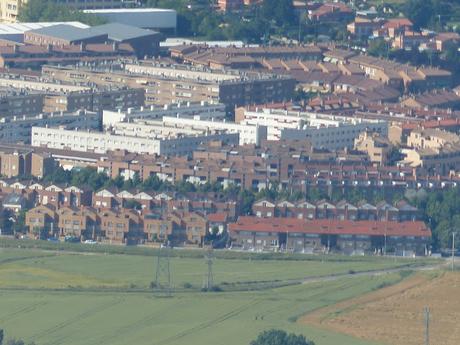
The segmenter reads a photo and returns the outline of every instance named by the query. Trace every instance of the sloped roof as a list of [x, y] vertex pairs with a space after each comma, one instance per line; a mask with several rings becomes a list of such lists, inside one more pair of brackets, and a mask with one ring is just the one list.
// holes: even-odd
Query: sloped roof
[[281, 233], [299, 233], [322, 234], [347, 235], [402, 236], [431, 237], [431, 230], [427, 228], [423, 222], [417, 221], [402, 222], [380, 221], [360, 221], [338, 220], [309, 220], [290, 218], [262, 218], [246, 216], [238, 218], [237, 222], [229, 224], [230, 231], [270, 232]]
[[76, 27], [71, 25], [65, 24], [58, 24], [60, 25], [51, 26], [29, 31], [33, 33], [61, 39], [66, 40], [70, 42], [79, 41], [95, 37], [104, 36], [105, 32], [95, 31], [92, 29], [84, 29]]
[[122, 42], [142, 37], [145, 37], [155, 35], [159, 35], [159, 33], [155, 31], [140, 28], [128, 25], [117, 23], [109, 23], [102, 25], [96, 26], [89, 29], [88, 30], [95, 35], [99, 34], [101, 35], [106, 34], [110, 40]]

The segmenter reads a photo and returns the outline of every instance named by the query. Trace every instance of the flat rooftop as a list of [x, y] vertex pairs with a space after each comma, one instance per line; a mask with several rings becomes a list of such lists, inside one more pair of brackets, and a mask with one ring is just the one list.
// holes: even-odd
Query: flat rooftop
[[171, 9], [153, 8], [117, 8], [115, 9], [87, 9], [82, 12], [87, 13], [92, 13], [96, 14], [101, 13], [176, 13], [176, 10]]

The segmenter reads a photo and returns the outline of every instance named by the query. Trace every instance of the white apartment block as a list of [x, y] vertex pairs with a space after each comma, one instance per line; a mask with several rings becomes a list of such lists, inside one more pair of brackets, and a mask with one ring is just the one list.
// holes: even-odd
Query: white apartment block
[[17, 116], [5, 118], [6, 117], [0, 118], [0, 141], [4, 143], [16, 143], [20, 142], [29, 143], [31, 142], [31, 133], [32, 127], [47, 127], [45, 126], [62, 127], [68, 129], [75, 129], [98, 130], [100, 127], [101, 115], [95, 112], [81, 110], [76, 112], [66, 112], [42, 114], [30, 116], [25, 116], [19, 117]]
[[306, 139], [310, 141], [314, 147], [325, 148], [331, 150], [343, 149], [344, 147], [352, 148], [354, 144], [354, 139], [358, 137], [360, 133], [367, 130], [379, 133], [384, 136], [388, 136], [388, 123], [384, 121], [352, 118], [343, 116], [281, 110], [269, 109], [251, 111], [245, 110], [243, 116], [239, 115], [240, 124], [247, 126], [266, 126], [267, 130], [267, 136], [269, 140], [289, 139], [298, 140]]
[[239, 135], [239, 145], [250, 144], [260, 144], [261, 140], [267, 140], [267, 126], [259, 125], [254, 126], [223, 121], [203, 121], [195, 119], [187, 119], [175, 117], [163, 117], [163, 125], [167, 127], [171, 127], [184, 129], [201, 130], [213, 132], [218, 131], [229, 133], [234, 133]]
[[203, 102], [188, 103], [167, 104], [162, 107], [151, 105], [150, 107], [128, 108], [127, 111], [113, 111], [103, 110], [103, 125], [105, 129], [119, 122], [129, 122], [133, 120], [160, 120], [165, 116], [175, 116], [183, 118], [189, 118], [201, 120], [213, 120], [211, 119], [221, 120], [225, 119], [226, 114], [225, 105]]
[[198, 67], [194, 67], [188, 66], [184, 67], [174, 66], [175, 67], [168, 66], [164, 67], [160, 65], [148, 64], [130, 64], [128, 63], [124, 65], [125, 71], [132, 73], [148, 75], [165, 78], [178, 79], [187, 79], [218, 82], [236, 80], [241, 78], [240, 74], [233, 71], [229, 71], [225, 73], [219, 71], [215, 71]]
[[154, 139], [163, 138], [170, 138], [188, 136], [206, 135], [208, 133], [203, 130], [192, 129], [188, 128], [179, 128], [168, 126], [164, 126], [162, 121], [156, 121], [134, 120], [134, 122], [127, 123], [123, 122], [115, 123], [110, 129], [113, 134], [127, 136], [133, 136], [137, 137]]
[[7, 77], [3, 76], [5, 77], [0, 77], [0, 87], [11, 87], [13, 88], [30, 90], [46, 92], [56, 92], [60, 93], [69, 92], [76, 92], [91, 91], [91, 87], [85, 86], [69, 85], [60, 83], [56, 83], [41, 81], [37, 78], [29, 79], [23, 78], [23, 79]]
[[55, 128], [48, 128], [32, 127], [32, 146], [44, 147], [74, 151], [101, 153], [106, 153], [107, 151], [124, 150], [131, 152], [143, 154], [170, 155], [187, 155], [191, 153], [200, 145], [207, 142], [219, 140], [232, 145], [238, 145], [238, 134], [224, 134], [185, 136], [166, 138], [159, 137], [155, 139], [136, 136], [127, 136], [119, 135], [107, 132], [97, 132], [70, 130], [66, 130]]

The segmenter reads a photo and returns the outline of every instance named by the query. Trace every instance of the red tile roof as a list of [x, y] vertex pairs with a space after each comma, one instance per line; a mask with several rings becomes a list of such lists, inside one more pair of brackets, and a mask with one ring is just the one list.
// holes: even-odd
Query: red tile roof
[[422, 222], [418, 221], [402, 222], [380, 221], [319, 220], [304, 220], [292, 218], [263, 218], [247, 216], [243, 216], [238, 218], [237, 222], [229, 224], [229, 229], [231, 232], [238, 231], [263, 232], [290, 233], [330, 234], [339, 235], [353, 235], [402, 236], [431, 237], [431, 230]]
[[222, 212], [220, 213], [216, 213], [206, 215], [209, 222], [223, 223], [227, 221], [227, 214]]
[[396, 28], [405, 26], [409, 27], [413, 26], [413, 24], [409, 19], [405, 18], [392, 18], [394, 19], [390, 19], [384, 24], [384, 28], [388, 29], [389, 28]]

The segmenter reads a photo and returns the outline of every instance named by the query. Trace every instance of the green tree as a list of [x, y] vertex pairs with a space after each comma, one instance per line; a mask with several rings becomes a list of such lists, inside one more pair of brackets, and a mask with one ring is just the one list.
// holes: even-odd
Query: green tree
[[4, 330], [2, 329], [0, 329], [0, 345], [3, 345], [4, 334]]
[[70, 183], [72, 177], [72, 173], [68, 170], [65, 170], [60, 166], [55, 169], [54, 169], [53, 173], [49, 174], [44, 177], [44, 181], [46, 182], [50, 182], [60, 184], [65, 184]]
[[135, 200], [129, 199], [125, 201], [123, 206], [126, 208], [136, 210], [140, 210], [142, 209], [142, 205], [137, 201]]
[[256, 340], [252, 341], [249, 345], [314, 345], [314, 342], [307, 340], [303, 335], [287, 334], [285, 331], [272, 329], [272, 330], [265, 331], [260, 334], [259, 335]]
[[427, 27], [432, 19], [433, 14], [433, 5], [431, 0], [410, 0], [405, 3], [403, 10], [404, 14], [412, 21], [416, 30], [418, 30], [423, 27]]
[[79, 21], [91, 25], [105, 24], [106, 20], [100, 17], [93, 15], [84, 13], [74, 8], [67, 6], [58, 4], [50, 0], [31, 0], [20, 7], [18, 17], [19, 21], [24, 22], [56, 21]]
[[160, 189], [162, 183], [158, 177], [159, 176], [153, 175], [144, 180], [141, 185], [141, 189], [146, 190], [156, 191]]
[[388, 57], [390, 46], [389, 48], [389, 43], [382, 39], [378, 39], [370, 41], [367, 51], [369, 55], [377, 57]]
[[282, 26], [287, 26], [297, 24], [297, 18], [294, 11], [293, 2], [290, 0], [264, 0], [262, 4], [262, 13], [265, 19], [269, 20], [273, 20], [277, 25]]
[[251, 191], [245, 190], [241, 190], [239, 194], [239, 200], [241, 200], [241, 211], [243, 215], [250, 215], [252, 212], [252, 206], [255, 200], [255, 195]]

